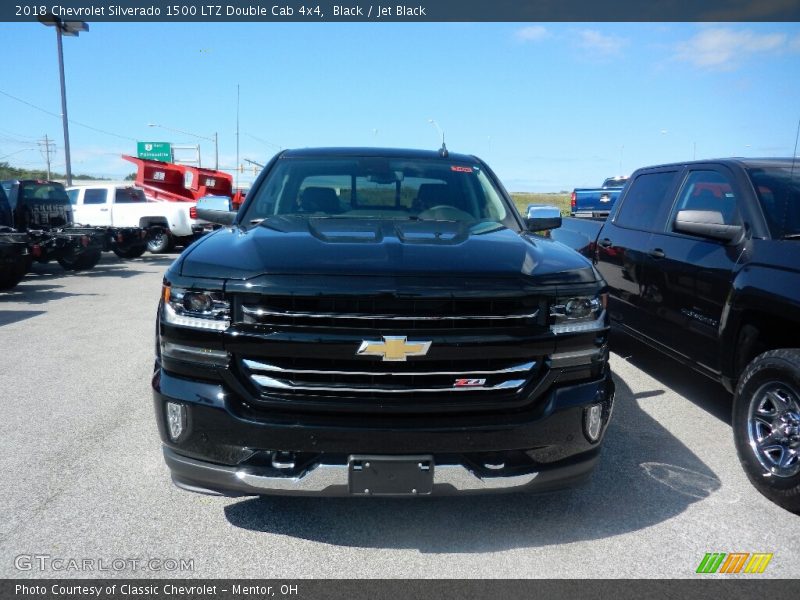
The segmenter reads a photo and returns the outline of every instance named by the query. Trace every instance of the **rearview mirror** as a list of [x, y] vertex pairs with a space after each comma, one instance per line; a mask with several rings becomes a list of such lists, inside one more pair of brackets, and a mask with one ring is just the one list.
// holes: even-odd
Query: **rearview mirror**
[[197, 218], [207, 221], [227, 226], [233, 224], [237, 214], [233, 209], [231, 198], [224, 196], [206, 196], [199, 199], [196, 206], [197, 214]]
[[529, 205], [527, 208], [525, 221], [527, 229], [534, 232], [555, 229], [561, 227], [562, 223], [562, 219], [560, 209], [554, 206], [544, 205]]
[[722, 214], [718, 211], [702, 210], [680, 210], [676, 216], [674, 226], [675, 231], [692, 235], [730, 242], [740, 237], [744, 228], [740, 225], [725, 224]]

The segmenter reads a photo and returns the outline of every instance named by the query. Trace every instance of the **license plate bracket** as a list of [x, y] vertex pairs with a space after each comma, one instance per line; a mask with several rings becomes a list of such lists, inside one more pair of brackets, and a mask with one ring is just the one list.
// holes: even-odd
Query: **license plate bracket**
[[407, 496], [430, 495], [433, 489], [433, 481], [434, 463], [432, 455], [395, 456], [375, 455], [350, 455], [348, 461], [348, 480], [350, 493], [354, 495], [369, 496]]

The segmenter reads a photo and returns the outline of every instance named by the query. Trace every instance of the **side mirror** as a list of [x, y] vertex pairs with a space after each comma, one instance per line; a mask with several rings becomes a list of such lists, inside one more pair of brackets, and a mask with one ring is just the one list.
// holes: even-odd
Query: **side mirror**
[[544, 205], [529, 205], [527, 209], [525, 221], [528, 231], [541, 231], [555, 229], [561, 227], [562, 223], [562, 219], [560, 209], [554, 206]]
[[722, 214], [718, 211], [700, 210], [680, 210], [676, 216], [674, 226], [675, 231], [688, 234], [727, 242], [731, 242], [740, 237], [744, 228], [740, 225], [725, 224]]
[[231, 198], [224, 196], [206, 196], [199, 199], [196, 206], [197, 215], [198, 219], [227, 226], [233, 224], [237, 214], [233, 209]]

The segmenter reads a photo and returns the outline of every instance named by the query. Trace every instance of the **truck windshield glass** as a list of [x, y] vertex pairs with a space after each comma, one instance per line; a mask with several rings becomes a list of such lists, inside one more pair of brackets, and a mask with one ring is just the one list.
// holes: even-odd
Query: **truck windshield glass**
[[750, 168], [748, 172], [756, 192], [772, 237], [776, 239], [787, 237], [800, 238], [800, 174], [796, 168], [793, 174], [790, 168], [776, 167], [772, 168]]
[[289, 158], [280, 160], [258, 191], [240, 223], [246, 224], [277, 215], [338, 218], [359, 218], [441, 220], [466, 222], [470, 224], [492, 222], [516, 228], [516, 222], [507, 210], [498, 190], [479, 164], [457, 164], [441, 159], [394, 159], [378, 157], [344, 158]]
[[63, 204], [71, 204], [65, 190], [60, 184], [46, 183], [22, 183], [20, 191], [20, 198], [28, 202], [38, 203]]

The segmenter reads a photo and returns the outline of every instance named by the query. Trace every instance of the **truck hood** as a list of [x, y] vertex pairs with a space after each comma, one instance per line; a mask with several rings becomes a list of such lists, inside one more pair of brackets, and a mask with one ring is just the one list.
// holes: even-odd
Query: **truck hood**
[[542, 237], [515, 232], [495, 223], [468, 224], [448, 221], [413, 221], [324, 218], [274, 217], [250, 229], [224, 228], [206, 236], [184, 253], [174, 267], [182, 276], [242, 280], [265, 274], [290, 275], [428, 276], [439, 275], [473, 277], [532, 277], [539, 283], [589, 283], [597, 280], [595, 270], [585, 258], [563, 245]]

